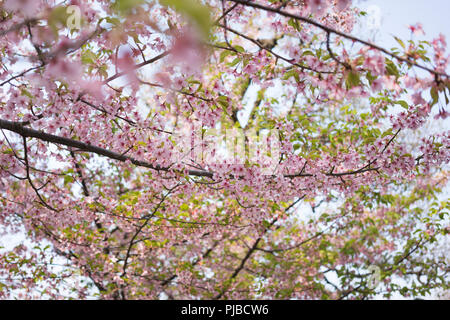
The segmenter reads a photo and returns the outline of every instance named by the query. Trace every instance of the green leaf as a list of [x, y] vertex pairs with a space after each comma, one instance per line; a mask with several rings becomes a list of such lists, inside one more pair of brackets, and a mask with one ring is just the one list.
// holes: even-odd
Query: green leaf
[[399, 76], [399, 72], [396, 66], [391, 60], [387, 59], [386, 60], [386, 70], [389, 75], [395, 75], [397, 77]]
[[288, 71], [284, 74], [282, 79], [285, 80], [290, 79], [288, 78], [294, 77], [297, 83], [301, 82], [300, 81], [299, 75], [297, 71], [293, 69]]
[[64, 176], [64, 185], [67, 186], [67, 184], [72, 183], [74, 182], [74, 178], [71, 176], [66, 176], [68, 175]]
[[209, 9], [196, 0], [160, 0], [160, 4], [171, 7], [178, 12], [184, 15], [195, 23], [200, 29], [205, 37], [208, 37], [209, 35], [211, 25], [210, 14]]
[[240, 57], [236, 57], [232, 62], [227, 65], [231, 67], [232, 67], [236, 65], [240, 62], [241, 62], [241, 58]]
[[233, 47], [239, 52], [243, 53], [244, 51], [245, 53], [245, 50], [242, 46], [238, 45], [234, 45]]
[[400, 101], [396, 101], [396, 104], [398, 104], [402, 106], [403, 108], [408, 109], [409, 107], [406, 101], [402, 100], [398, 100]]
[[189, 205], [187, 203], [183, 203], [180, 207], [180, 210], [183, 211], [188, 211], [189, 209]]
[[262, 222], [263, 226], [267, 229], [270, 228], [271, 225], [270, 224], [267, 220], [263, 220]]
[[435, 105], [438, 101], [438, 92], [436, 87], [432, 87], [430, 91], [430, 96], [431, 94], [432, 100], [431, 105]]
[[403, 41], [399, 38], [395, 36], [394, 37], [394, 38], [402, 47], [403, 48], [405, 49], [405, 45]]
[[373, 81], [377, 78], [370, 73], [372, 72], [367, 72], [366, 75], [367, 81], [368, 79], [370, 85], [371, 83], [372, 85]]
[[114, 4], [113, 3], [112, 8], [122, 14], [127, 14], [135, 7], [144, 3], [144, 0], [116, 0]]
[[300, 31], [300, 27], [298, 21], [294, 19], [291, 18], [290, 20], [289, 18], [288, 25], [294, 28], [295, 30]]
[[63, 26], [61, 27], [66, 27], [68, 17], [67, 8], [63, 6], [60, 6], [53, 8], [51, 12], [48, 17], [47, 22], [49, 26], [55, 35], [56, 37], [58, 34], [58, 27]]
[[236, 54], [232, 51], [228, 50], [224, 50], [220, 55], [220, 63], [223, 63], [226, 57], [230, 55], [232, 55]]
[[113, 17], [107, 17], [106, 16], [105, 21], [116, 26], [120, 25], [120, 19]]
[[92, 51], [88, 50], [83, 53], [81, 57], [81, 60], [83, 64], [92, 64], [96, 61], [97, 57]]
[[228, 107], [228, 100], [227, 96], [224, 96], [222, 95], [217, 98], [218, 103], [224, 107]]
[[360, 78], [358, 74], [352, 71], [348, 73], [346, 81], [347, 87], [347, 88], [351, 88], [359, 85], [360, 83]]

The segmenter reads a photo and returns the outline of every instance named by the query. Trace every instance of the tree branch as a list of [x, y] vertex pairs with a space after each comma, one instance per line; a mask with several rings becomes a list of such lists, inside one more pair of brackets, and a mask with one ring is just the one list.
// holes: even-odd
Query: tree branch
[[290, 13], [277, 8], [270, 7], [246, 0], [229, 0], [231, 1], [246, 6], [251, 7], [262, 10], [279, 14], [283, 16], [304, 22], [323, 30], [328, 33], [333, 33], [340, 36], [352, 41], [357, 42], [384, 53], [399, 61], [415, 66], [419, 68], [427, 71], [434, 75], [441, 76], [446, 78], [450, 78], [450, 76], [445, 73], [439, 72], [414, 62], [413, 62], [406, 58], [401, 57], [391, 52], [384, 48], [369, 42], [327, 26], [309, 18]]

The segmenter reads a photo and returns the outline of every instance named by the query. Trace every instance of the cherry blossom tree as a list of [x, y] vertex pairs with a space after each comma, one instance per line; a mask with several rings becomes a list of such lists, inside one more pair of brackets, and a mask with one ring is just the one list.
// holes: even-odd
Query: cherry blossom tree
[[[0, 6], [0, 130], [0, 224], [5, 233], [22, 231], [30, 241], [0, 252], [0, 298], [37, 298], [168, 299], [335, 299], [425, 295], [433, 289], [448, 290], [448, 269], [446, 253], [429, 255], [440, 240], [448, 236], [449, 203], [446, 194], [450, 136], [445, 124], [450, 86], [445, 38], [441, 36], [425, 42], [414, 37], [423, 30], [420, 24], [411, 26], [411, 40], [397, 39], [399, 48], [387, 49], [355, 35], [351, 30], [365, 14], [348, 0], [113, 0], [2, 0]], [[213, 138], [236, 131], [243, 135], [241, 140], [231, 134], [231, 150]], [[218, 157], [225, 148], [232, 157]]]

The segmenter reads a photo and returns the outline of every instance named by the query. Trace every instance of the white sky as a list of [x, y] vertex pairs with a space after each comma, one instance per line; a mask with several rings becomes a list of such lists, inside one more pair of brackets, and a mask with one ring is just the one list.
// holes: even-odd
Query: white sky
[[366, 11], [370, 7], [374, 8], [378, 7], [381, 14], [381, 21], [379, 29], [375, 38], [376, 43], [389, 48], [397, 44], [391, 35], [395, 35], [403, 39], [409, 39], [410, 33], [406, 26], [419, 22], [422, 23], [425, 34], [425, 38], [430, 39], [436, 37], [441, 33], [445, 35], [450, 45], [450, 20], [448, 16], [450, 9], [450, 1], [446, 0], [354, 0], [354, 4]]

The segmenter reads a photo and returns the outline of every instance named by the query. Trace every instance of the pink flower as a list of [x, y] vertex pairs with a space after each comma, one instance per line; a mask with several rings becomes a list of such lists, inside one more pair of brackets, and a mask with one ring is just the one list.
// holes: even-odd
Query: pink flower
[[174, 84], [175, 88], [179, 90], [185, 87], [186, 86], [186, 82], [184, 78], [182, 77], [178, 77], [174, 80]]
[[337, 0], [336, 2], [336, 6], [340, 11], [345, 10], [350, 6], [352, 1], [350, 0]]
[[159, 83], [160, 84], [164, 87], [170, 87], [172, 81], [168, 72], [159, 72], [155, 74], [156, 79]]
[[378, 78], [376, 79], [375, 79], [372, 83], [371, 87], [374, 92], [375, 92], [379, 91], [383, 89], [383, 82], [384, 82], [382, 78]]
[[438, 114], [433, 118], [436, 119], [446, 119], [449, 115], [450, 117], [450, 115], [446, 110], [442, 109], [440, 109]]
[[384, 83], [387, 89], [389, 90], [400, 91], [401, 89], [399, 85], [396, 80], [395, 76], [386, 76], [382, 79], [384, 79]]
[[81, 81], [81, 88], [82, 90], [96, 99], [101, 101], [104, 97], [102, 90], [103, 83], [100, 81], [87, 80], [89, 81]]
[[425, 33], [422, 28], [422, 24], [420, 23], [416, 23], [418, 24], [408, 26], [408, 27], [414, 35], [424, 35]]
[[4, 9], [8, 11], [21, 13], [25, 16], [30, 17], [37, 15], [41, 1], [39, 0], [5, 0], [4, 4], [3, 5]]
[[384, 141], [380, 139], [379, 139], [375, 141], [374, 145], [379, 149], [383, 148], [384, 146]]
[[375, 55], [371, 56], [365, 58], [364, 64], [364, 67], [369, 70], [370, 70], [373, 75], [383, 75], [385, 70], [385, 61], [384, 57], [380, 54]]
[[426, 103], [426, 102], [422, 97], [421, 92], [417, 92], [412, 95], [411, 96], [411, 97], [413, 104], [418, 105], [422, 104], [422, 105]]
[[328, 8], [329, 3], [325, 0], [305, 0], [305, 2], [311, 13], [318, 16], [323, 16]]
[[134, 64], [133, 52], [131, 51], [126, 51], [120, 56], [122, 57], [117, 58], [116, 63], [117, 67], [120, 69], [124, 71], [129, 71], [133, 69], [135, 62]]
[[50, 78], [66, 81], [70, 83], [76, 83], [81, 81], [82, 71], [82, 64], [78, 61], [70, 61], [66, 59], [60, 58], [54, 58], [48, 66], [46, 73]]

